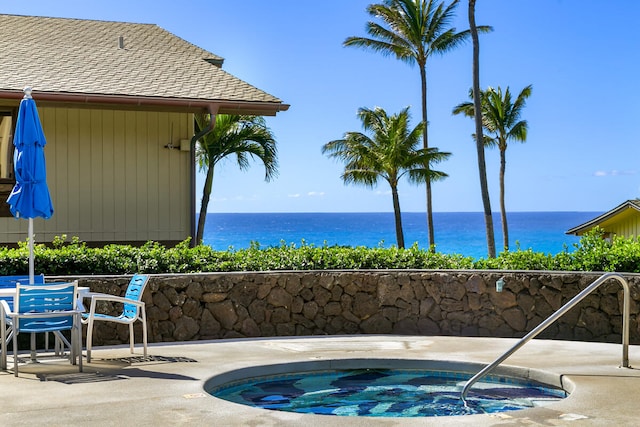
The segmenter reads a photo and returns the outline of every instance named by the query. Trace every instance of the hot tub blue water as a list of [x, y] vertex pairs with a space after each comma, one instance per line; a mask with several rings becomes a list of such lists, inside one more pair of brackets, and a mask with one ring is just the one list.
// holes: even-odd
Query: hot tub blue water
[[213, 396], [233, 402], [266, 409], [293, 412], [345, 416], [396, 417], [418, 417], [464, 415], [510, 411], [545, 405], [565, 398], [568, 394], [563, 390], [516, 378], [489, 376], [474, 385], [469, 394], [466, 407], [459, 397], [464, 384], [472, 375], [460, 372], [430, 371], [410, 369], [355, 369], [302, 372], [272, 376], [254, 377], [206, 389]]

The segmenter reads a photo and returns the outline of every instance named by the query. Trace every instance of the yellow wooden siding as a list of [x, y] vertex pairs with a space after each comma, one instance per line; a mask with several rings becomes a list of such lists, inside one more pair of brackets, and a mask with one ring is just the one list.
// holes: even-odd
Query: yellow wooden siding
[[640, 213], [635, 209], [627, 208], [596, 224], [606, 232], [611, 233], [623, 237], [636, 237], [640, 236]]
[[607, 228], [607, 231], [610, 231], [619, 236], [628, 237], [636, 237], [640, 236], [640, 214], [636, 212], [635, 215], [629, 215], [619, 221], [612, 222]]
[[[57, 235], [77, 236], [83, 241], [121, 241], [182, 240], [188, 237], [190, 222], [189, 193], [189, 152], [164, 148], [170, 142], [178, 146], [181, 139], [189, 139], [193, 132], [191, 115], [183, 113], [127, 111], [41, 107], [39, 111], [48, 144], [45, 148], [48, 180], [54, 208], [54, 216], [49, 220], [35, 219], [36, 242], [49, 242]], [[0, 240], [5, 243], [26, 240], [26, 221], [18, 221], [12, 218], [0, 218]]]

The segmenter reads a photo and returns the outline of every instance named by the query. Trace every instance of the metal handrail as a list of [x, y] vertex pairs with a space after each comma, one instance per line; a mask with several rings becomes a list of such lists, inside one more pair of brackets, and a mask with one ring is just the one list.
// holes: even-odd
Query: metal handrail
[[621, 367], [629, 368], [628, 348], [629, 344], [629, 331], [630, 291], [628, 283], [622, 275], [615, 273], [606, 273], [595, 281], [550, 316], [530, 332], [518, 341], [515, 345], [489, 365], [488, 365], [466, 382], [461, 393], [461, 398], [466, 406], [466, 399], [468, 392], [472, 385], [481, 379], [525, 344], [543, 331], [551, 324], [567, 312], [598, 287], [609, 279], [613, 278], [618, 280], [623, 287], [624, 292], [623, 307], [622, 352], [622, 362]]

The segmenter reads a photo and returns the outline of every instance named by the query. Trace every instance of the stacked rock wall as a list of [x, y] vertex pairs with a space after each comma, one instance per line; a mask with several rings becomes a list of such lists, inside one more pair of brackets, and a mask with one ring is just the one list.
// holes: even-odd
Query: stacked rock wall
[[[516, 272], [482, 271], [440, 271], [374, 270], [368, 271], [297, 271], [218, 273], [173, 275], [153, 275], [143, 297], [146, 304], [150, 342], [182, 341], [225, 338], [352, 334], [395, 334], [518, 337], [523, 336], [601, 275], [597, 273]], [[621, 341], [623, 290], [618, 281], [610, 280], [547, 329], [540, 337], [573, 340], [616, 342]], [[89, 286], [92, 291], [123, 295], [130, 277], [92, 277], [78, 277], [81, 286]], [[126, 343], [129, 339], [127, 326], [100, 322], [94, 336], [94, 345]], [[631, 343], [640, 343], [637, 321], [640, 275], [625, 275], [631, 286]], [[121, 308], [105, 302], [99, 309], [115, 315]], [[503, 292], [497, 292], [495, 282], [503, 276], [505, 281]], [[140, 333], [139, 323], [136, 327], [136, 335]]]

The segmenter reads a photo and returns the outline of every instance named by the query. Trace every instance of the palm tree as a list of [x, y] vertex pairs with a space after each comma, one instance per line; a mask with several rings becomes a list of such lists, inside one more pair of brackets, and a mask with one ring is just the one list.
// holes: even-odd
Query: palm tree
[[[490, 87], [481, 94], [482, 115], [483, 127], [489, 134], [483, 138], [485, 146], [498, 146], [500, 153], [500, 171], [499, 175], [500, 187], [500, 201], [504, 248], [505, 251], [509, 249], [509, 241], [505, 202], [505, 190], [504, 179], [506, 167], [506, 152], [509, 141], [526, 142], [528, 127], [527, 120], [521, 120], [522, 111], [526, 104], [526, 100], [531, 94], [533, 86], [529, 85], [522, 90], [513, 102], [509, 87], [503, 92], [500, 86], [496, 89]], [[468, 116], [474, 116], [474, 105], [467, 102], [458, 105], [454, 110], [454, 114], [462, 113]]]
[[480, 136], [476, 140], [476, 145], [478, 168], [484, 213], [488, 255], [489, 258], [495, 258], [496, 254], [493, 220], [489, 194], [486, 170], [485, 153], [483, 141], [482, 126], [481, 99], [479, 71], [479, 41], [477, 27], [475, 20], [475, 6], [476, 0], [469, 0], [468, 7], [468, 17], [473, 47], [472, 84], [472, 95], [475, 114], [474, 115], [476, 134]]
[[345, 162], [345, 169], [341, 177], [346, 184], [353, 183], [373, 187], [382, 179], [386, 180], [391, 188], [398, 248], [405, 248], [398, 192], [398, 183], [405, 174], [410, 183], [423, 183], [428, 180], [440, 180], [448, 175], [431, 169], [430, 165], [447, 159], [451, 153], [440, 152], [437, 148], [427, 148], [417, 149], [425, 122], [420, 123], [412, 130], [408, 129], [410, 117], [408, 106], [398, 114], [390, 116], [380, 107], [373, 109], [359, 108], [358, 115], [363, 124], [364, 130], [372, 133], [371, 137], [359, 132], [347, 132], [343, 139], [331, 141], [323, 146], [322, 152]]
[[[255, 116], [217, 114], [215, 118], [215, 125], [212, 130], [199, 140], [196, 152], [196, 157], [200, 170], [206, 170], [206, 175], [198, 223], [196, 239], [196, 244], [202, 244], [206, 215], [211, 193], [215, 166], [223, 159], [235, 154], [236, 161], [241, 171], [249, 168], [251, 158], [257, 158], [262, 162], [265, 168], [265, 181], [269, 181], [277, 175], [277, 157], [276, 142], [263, 117]], [[199, 129], [205, 129], [213, 118], [208, 114], [196, 114], [196, 124]]]
[[[468, 39], [469, 31], [456, 32], [450, 25], [454, 17], [454, 10], [460, 0], [454, 0], [446, 6], [433, 0], [385, 0], [380, 4], [372, 4], [367, 7], [367, 12], [373, 17], [382, 20], [383, 24], [367, 22], [367, 31], [371, 38], [361, 37], [349, 37], [344, 41], [343, 45], [369, 48], [386, 56], [394, 56], [398, 59], [411, 65], [417, 64], [420, 70], [422, 102], [422, 122], [425, 123], [422, 137], [424, 150], [429, 148], [428, 138], [427, 93], [426, 62], [432, 54], [443, 54], [455, 48]], [[426, 179], [426, 201], [429, 244], [432, 249], [435, 244], [432, 203], [431, 180]], [[479, 27], [479, 31], [489, 31], [490, 27]]]

